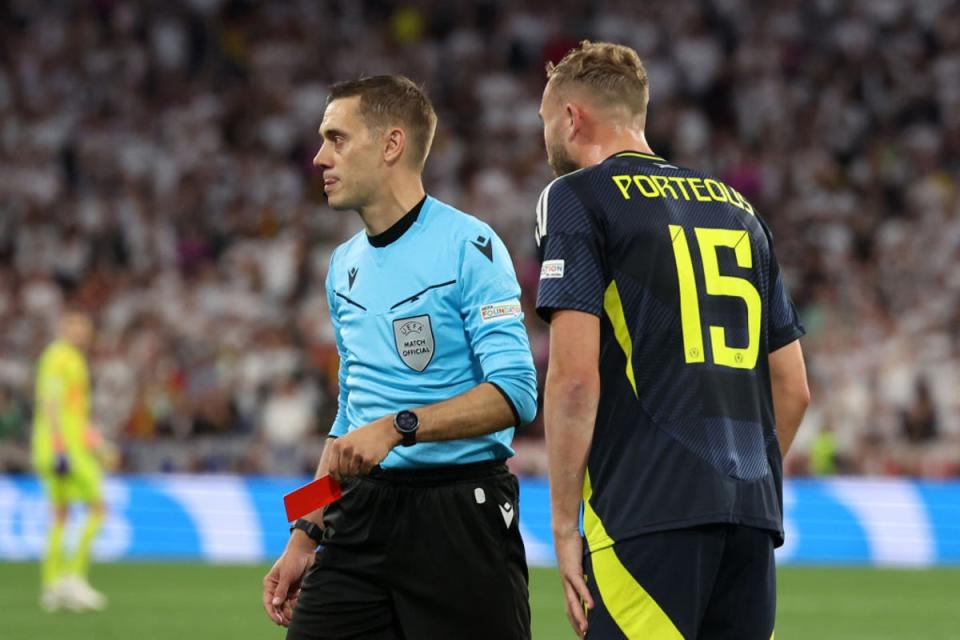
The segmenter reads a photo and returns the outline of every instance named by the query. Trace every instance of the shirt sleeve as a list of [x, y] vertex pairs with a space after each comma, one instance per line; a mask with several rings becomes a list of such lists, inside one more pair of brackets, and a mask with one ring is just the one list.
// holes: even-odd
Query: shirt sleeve
[[805, 330], [800, 322], [798, 314], [785, 285], [780, 270], [773, 248], [772, 234], [764, 223], [764, 230], [767, 236], [770, 249], [770, 259], [769, 290], [770, 310], [768, 324], [768, 352], [772, 353], [805, 335]]
[[38, 404], [53, 403], [61, 403], [65, 395], [68, 371], [64, 358], [57, 353], [50, 353], [41, 359], [38, 374], [37, 397]]
[[602, 316], [605, 279], [602, 255], [602, 232], [596, 219], [573, 191], [568, 180], [560, 178], [548, 185], [541, 194], [537, 207], [537, 222], [536, 237], [540, 252], [541, 270], [537, 300], [537, 312], [548, 323], [553, 311], [563, 309], [577, 310]]
[[345, 435], [349, 430], [350, 425], [347, 416], [347, 405], [349, 393], [346, 374], [345, 351], [342, 341], [337, 302], [334, 287], [334, 254], [331, 258], [325, 283], [330, 318], [333, 326], [337, 350], [339, 358], [338, 385], [338, 406], [336, 415], [328, 435], [332, 437], [339, 437]]
[[476, 239], [465, 242], [462, 248], [459, 279], [461, 296], [461, 313], [469, 345], [482, 370], [485, 381], [495, 386], [511, 406], [518, 426], [533, 420], [537, 409], [537, 390], [536, 375], [520, 302], [520, 289], [510, 257], [504, 244], [488, 227]]

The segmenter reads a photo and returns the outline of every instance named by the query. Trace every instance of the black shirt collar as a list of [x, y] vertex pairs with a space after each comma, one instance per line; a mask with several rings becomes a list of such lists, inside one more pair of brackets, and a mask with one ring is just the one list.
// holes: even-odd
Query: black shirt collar
[[373, 235], [367, 235], [367, 239], [372, 246], [379, 248], [384, 247], [394, 242], [398, 239], [415, 223], [418, 218], [427, 196], [424, 196], [412, 209], [390, 227], [386, 230], [379, 234]]

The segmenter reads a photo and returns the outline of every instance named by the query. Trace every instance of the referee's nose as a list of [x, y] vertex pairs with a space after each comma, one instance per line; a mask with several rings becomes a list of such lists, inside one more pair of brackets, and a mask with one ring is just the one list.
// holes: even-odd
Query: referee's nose
[[318, 151], [313, 160], [313, 165], [323, 171], [330, 169], [333, 166], [332, 161], [332, 153], [325, 153], [326, 143], [324, 143]]

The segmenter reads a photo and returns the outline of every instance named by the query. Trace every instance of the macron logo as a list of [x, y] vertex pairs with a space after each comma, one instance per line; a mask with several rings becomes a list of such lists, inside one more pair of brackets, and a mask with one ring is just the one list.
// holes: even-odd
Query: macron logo
[[493, 262], [493, 258], [492, 239], [483, 236], [479, 236], [476, 240], [471, 242], [475, 248], [476, 248], [491, 262]]
[[503, 505], [499, 505], [500, 511], [505, 523], [506, 527], [509, 529], [514, 519], [515, 512], [511, 503], [506, 501]]

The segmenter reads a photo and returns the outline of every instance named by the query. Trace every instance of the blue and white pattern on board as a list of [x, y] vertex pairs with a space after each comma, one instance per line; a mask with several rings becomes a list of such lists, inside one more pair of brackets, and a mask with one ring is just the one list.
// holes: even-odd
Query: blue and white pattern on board
[[[281, 497], [307, 480], [303, 478], [248, 478], [233, 476], [160, 475], [110, 478], [105, 485], [110, 514], [94, 549], [99, 560], [134, 559], [169, 559], [220, 562], [261, 562], [273, 560], [283, 549], [288, 533]], [[960, 482], [921, 482], [892, 479], [788, 480], [784, 490], [787, 542], [778, 552], [779, 562], [919, 567], [960, 563]], [[42, 555], [49, 513], [38, 483], [30, 477], [0, 476], [0, 560], [33, 559]], [[520, 524], [531, 565], [554, 565], [550, 527], [548, 486], [542, 478], [521, 480]], [[75, 539], [79, 533], [75, 519], [67, 539]]]

